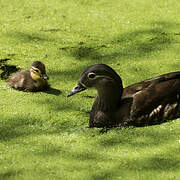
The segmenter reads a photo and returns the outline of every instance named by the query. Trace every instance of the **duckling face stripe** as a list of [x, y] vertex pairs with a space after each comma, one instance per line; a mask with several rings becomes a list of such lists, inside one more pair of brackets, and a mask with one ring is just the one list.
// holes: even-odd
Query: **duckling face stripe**
[[31, 71], [31, 75], [34, 80], [37, 80], [42, 78], [41, 75], [41, 71], [37, 68], [31, 66], [30, 73]]
[[39, 69], [32, 66], [31, 65], [31, 69], [36, 73], [39, 73], [40, 75], [41, 71]]

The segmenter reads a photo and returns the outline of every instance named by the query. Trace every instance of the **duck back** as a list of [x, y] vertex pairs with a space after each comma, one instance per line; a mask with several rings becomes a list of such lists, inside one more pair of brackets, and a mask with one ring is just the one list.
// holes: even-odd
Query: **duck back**
[[[180, 117], [180, 72], [174, 72], [166, 74], [157, 77], [146, 80], [124, 88], [122, 97], [122, 101], [120, 105], [116, 114], [116, 122], [124, 124], [139, 126], [158, 124], [164, 122], [168, 120], [173, 119]], [[132, 100], [127, 102], [127, 99], [131, 99]], [[123, 114], [126, 112], [124, 116]]]

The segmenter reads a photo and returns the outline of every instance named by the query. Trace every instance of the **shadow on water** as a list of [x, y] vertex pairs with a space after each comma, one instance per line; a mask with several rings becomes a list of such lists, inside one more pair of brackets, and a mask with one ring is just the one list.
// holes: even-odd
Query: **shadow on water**
[[110, 61], [112, 62], [118, 58], [118, 60], [125, 59], [133, 59], [142, 57], [147, 56], [152, 53], [164, 50], [166, 49], [173, 43], [175, 34], [169, 33], [168, 31], [170, 27], [180, 26], [179, 24], [175, 24], [167, 22], [157, 22], [151, 24], [156, 24], [156, 27], [152, 28], [136, 30], [132, 32], [127, 32], [114, 37], [111, 37], [108, 39], [101, 41], [101, 44], [89, 43], [88, 44], [84, 43], [79, 43], [75, 46], [67, 46], [59, 49], [65, 52], [69, 55], [74, 57], [79, 60], [85, 59], [88, 60], [93, 60], [96, 62], [102, 62], [106, 63]]
[[8, 58], [3, 58], [5, 59], [0, 59], [0, 70], [2, 70], [2, 72], [0, 74], [0, 78], [3, 80], [7, 79], [11, 74], [16, 72], [20, 70], [20, 68], [19, 68], [14, 65], [9, 65], [8, 66], [7, 61], [11, 60]]
[[83, 95], [83, 97], [88, 98], [95, 98], [95, 96], [87, 95]]
[[11, 32], [13, 33], [9, 33], [8, 36], [12, 38], [14, 38], [24, 43], [28, 43], [39, 42], [43, 43], [44, 42], [48, 42], [46, 41], [51, 42], [52, 42], [56, 39], [49, 38], [48, 36], [44, 36], [40, 34], [36, 33], [38, 32], [33, 33], [17, 32]]
[[[88, 60], [89, 59], [94, 60], [97, 64], [99, 61], [103, 61], [106, 63], [113, 60], [113, 58], [124, 59], [133, 59], [139, 57], [147, 56], [150, 53], [163, 50], [169, 47], [170, 44], [173, 43], [173, 34], [168, 32], [170, 29], [175, 28], [180, 26], [180, 24], [166, 21], [159, 22], [153, 22], [150, 24], [151, 28], [143, 28], [130, 32], [126, 32], [114, 37], [110, 36], [110, 37], [103, 40], [100, 38], [95, 41], [91, 40], [88, 42], [85, 41], [77, 42], [76, 45], [69, 44], [69, 45], [59, 47], [59, 51], [67, 53], [67, 55], [72, 56], [79, 60], [84, 59]], [[7, 35], [25, 43], [32, 43], [32, 41], [43, 42], [53, 42], [56, 44], [61, 44], [62, 39], [59, 38], [57, 39], [49, 35], [47, 35], [45, 30], [44, 34], [40, 33], [33, 33], [29, 34], [24, 32], [14, 32], [7, 34]], [[55, 33], [60, 31], [49, 31], [47, 32]], [[91, 35], [85, 35], [89, 37], [89, 39], [93, 39]], [[67, 33], [66, 30], [62, 30], [61, 33]], [[84, 38], [84, 34], [79, 32], [79, 36], [80, 34]], [[112, 51], [108, 52], [110, 48]], [[68, 32], [70, 34], [73, 32]]]
[[[56, 45], [56, 51], [57, 49], [57, 43], [59, 47], [56, 55], [60, 54], [62, 57], [62, 52], [67, 56], [73, 57], [78, 61], [82, 61], [83, 63], [77, 65], [75, 68], [70, 66], [68, 70], [62, 71], [57, 71], [51, 73], [55, 75], [61, 75], [67, 77], [65, 78], [70, 80], [79, 78], [79, 75], [84, 69], [87, 65], [91, 65], [97, 63], [115, 63], [122, 60], [136, 60], [142, 57], [149, 57], [153, 52], [153, 55], [160, 51], [166, 50], [175, 40], [175, 34], [169, 31], [176, 28], [180, 26], [180, 24], [166, 21], [162, 21], [160, 22], [152, 22], [149, 28], [143, 28], [136, 30], [128, 32], [122, 33], [114, 37], [110, 36], [104, 39], [101, 38], [94, 40], [92, 35], [86, 34], [86, 40], [80, 42], [72, 43], [67, 43], [63, 46], [62, 39], [58, 38], [55, 39], [50, 33], [57, 33], [60, 31], [48, 31], [47, 36], [45, 31], [37, 33], [33, 33], [29, 34], [25, 32], [13, 32], [6, 35], [16, 39], [24, 43], [41, 42], [43, 46], [43, 42], [52, 42], [52, 45]], [[65, 30], [61, 30], [60, 33], [68, 33], [72, 34], [72, 32], [68, 32]], [[79, 33], [80, 36], [84, 37], [84, 33], [80, 32]], [[89, 41], [87, 38], [89, 36]]]
[[[141, 157], [137, 158], [132, 158], [128, 159], [126, 156], [115, 159], [114, 160], [114, 165], [111, 167], [110, 168], [101, 170], [97, 173], [96, 172], [91, 174], [93, 180], [94, 179], [100, 180], [107, 179], [112, 179], [112, 177], [116, 178], [121, 177], [123, 180], [123, 177], [128, 177], [126, 173], [127, 173], [128, 170], [129, 172], [137, 174], [138, 171], [140, 174], [144, 174], [148, 173], [148, 172], [161, 174], [162, 172], [166, 172], [168, 176], [168, 172], [178, 171], [179, 167], [180, 160], [177, 158], [172, 158], [173, 151], [171, 149], [164, 152], [162, 152], [166, 155], [164, 157], [160, 154], [152, 154], [146, 157], [139, 156]], [[176, 150], [176, 154], [178, 152], [177, 148]], [[128, 164], [128, 168], [127, 166]]]
[[56, 88], [49, 87], [48, 90], [44, 91], [44, 93], [50, 94], [58, 96], [62, 93], [59, 89], [54, 89]]
[[4, 173], [0, 173], [0, 179], [3, 180], [9, 179], [13, 178], [21, 173], [21, 171], [9, 170], [8, 171]]

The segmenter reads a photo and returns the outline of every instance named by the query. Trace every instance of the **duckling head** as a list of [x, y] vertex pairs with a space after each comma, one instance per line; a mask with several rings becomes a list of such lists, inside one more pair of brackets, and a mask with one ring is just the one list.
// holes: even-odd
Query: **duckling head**
[[46, 74], [45, 66], [42, 62], [38, 61], [34, 61], [31, 65], [30, 70], [31, 77], [35, 80], [48, 80], [49, 78]]
[[104, 94], [102, 95], [108, 94], [105, 92], [110, 91], [107, 93], [111, 93], [112, 88], [115, 92], [117, 89], [117, 94], [118, 92], [121, 97], [123, 89], [122, 82], [122, 81], [119, 75], [110, 67], [104, 64], [98, 64], [90, 66], [82, 73], [77, 85], [73, 88], [71, 92], [67, 94], [67, 97], [71, 96], [77, 93], [85, 90], [88, 88], [95, 88], [98, 92], [100, 94]]

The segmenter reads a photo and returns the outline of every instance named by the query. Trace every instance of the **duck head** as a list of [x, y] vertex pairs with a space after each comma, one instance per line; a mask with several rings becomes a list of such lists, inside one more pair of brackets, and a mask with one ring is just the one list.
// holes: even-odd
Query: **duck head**
[[49, 78], [46, 74], [45, 66], [42, 62], [38, 61], [34, 61], [31, 65], [30, 70], [31, 77], [35, 80], [48, 80]]
[[98, 91], [98, 95], [103, 97], [108, 96], [115, 95], [117, 94], [121, 97], [123, 89], [122, 82], [122, 81], [119, 75], [110, 67], [104, 64], [97, 64], [95, 65], [89, 66], [81, 75], [81, 76], [77, 84], [72, 90], [71, 92], [67, 94], [67, 97], [71, 96], [75, 94], [85, 90], [89, 88], [94, 88]]

